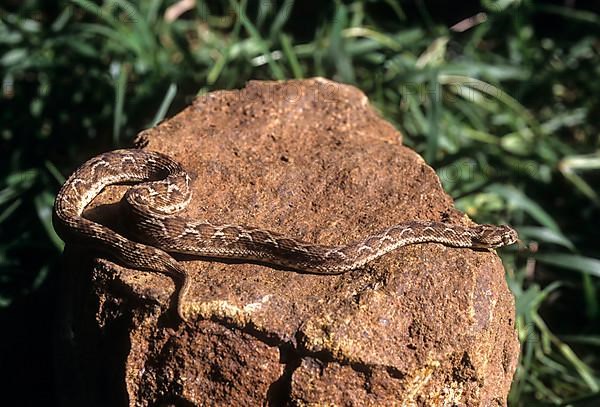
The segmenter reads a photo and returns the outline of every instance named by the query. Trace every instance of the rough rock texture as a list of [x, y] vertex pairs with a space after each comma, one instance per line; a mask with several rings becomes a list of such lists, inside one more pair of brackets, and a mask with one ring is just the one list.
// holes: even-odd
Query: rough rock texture
[[[62, 383], [67, 404], [131, 405], [309, 405], [504, 406], [519, 352], [514, 325], [514, 303], [505, 282], [503, 267], [495, 252], [454, 249], [436, 243], [403, 247], [360, 270], [337, 276], [321, 276], [282, 271], [256, 264], [209, 262], [188, 258], [180, 260], [195, 276], [189, 309], [194, 318], [189, 326], [178, 321], [173, 305], [174, 282], [167, 276], [123, 268], [104, 259], [89, 259], [89, 251], [68, 247], [65, 300], [67, 336], [62, 338], [67, 352]], [[140, 135], [138, 142], [180, 160], [193, 176], [194, 198], [185, 213], [192, 218], [260, 226], [307, 240], [330, 244], [345, 243], [406, 219], [442, 220], [467, 225], [472, 222], [454, 208], [433, 170], [413, 151], [401, 145], [401, 135], [373, 111], [363, 93], [352, 87], [320, 79], [283, 82], [251, 82], [241, 91], [219, 91], [200, 97], [177, 116]], [[123, 231], [118, 202], [126, 187], [117, 185], [100, 194], [85, 215]]]

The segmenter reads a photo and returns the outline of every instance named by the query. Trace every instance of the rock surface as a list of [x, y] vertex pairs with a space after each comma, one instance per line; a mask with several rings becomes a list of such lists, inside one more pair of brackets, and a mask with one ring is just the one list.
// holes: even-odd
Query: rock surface
[[[404, 247], [381, 258], [364, 269], [337, 276], [321, 276], [282, 271], [256, 264], [209, 262], [185, 257], [180, 262], [195, 275], [188, 312], [193, 316], [191, 326], [179, 322], [173, 307], [174, 282], [167, 276], [124, 268], [104, 259], [90, 259], [87, 251], [68, 247], [65, 307], [68, 311], [62, 345], [67, 350], [62, 383], [67, 405], [87, 404], [144, 406], [165, 405], [313, 405], [504, 406], [520, 350], [514, 326], [514, 302], [505, 282], [503, 266], [494, 252], [450, 248], [436, 243]], [[193, 177], [194, 197], [185, 215], [214, 222], [259, 226], [323, 244], [342, 244], [402, 221], [414, 219], [438, 220], [467, 225], [472, 221], [455, 209], [433, 170], [413, 151], [401, 145], [401, 135], [375, 113], [364, 94], [352, 87], [320, 79], [283, 82], [250, 82], [243, 90], [214, 92], [197, 98], [192, 105], [171, 119], [141, 134], [137, 142], [178, 159]], [[87, 216], [122, 231], [118, 202], [126, 186], [107, 187], [86, 212]]]

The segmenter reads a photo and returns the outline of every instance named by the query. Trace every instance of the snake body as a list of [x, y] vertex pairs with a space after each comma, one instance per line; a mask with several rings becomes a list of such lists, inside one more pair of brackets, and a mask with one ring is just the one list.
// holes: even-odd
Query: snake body
[[[329, 246], [306, 242], [261, 228], [227, 224], [218, 225], [189, 219], [176, 214], [188, 205], [191, 196], [189, 176], [179, 163], [160, 153], [135, 149], [111, 151], [97, 156], [84, 163], [68, 178], [56, 197], [54, 209], [54, 227], [63, 240], [88, 244], [107, 253], [128, 267], [164, 273], [180, 278], [182, 283], [178, 293], [177, 310], [181, 318], [185, 319], [183, 304], [190, 286], [190, 274], [168, 253], [181, 253], [204, 257], [254, 261], [304, 272], [323, 274], [337, 274], [359, 268], [393, 250], [410, 244], [432, 242], [463, 248], [494, 248], [516, 243], [517, 233], [510, 226], [480, 225], [468, 227], [431, 221], [413, 221], [403, 222], [350, 244], [338, 246]], [[83, 210], [106, 186], [120, 183], [138, 183], [126, 191], [123, 201], [128, 211], [129, 223], [136, 242], [121, 235], [105, 226], [82, 217]]]

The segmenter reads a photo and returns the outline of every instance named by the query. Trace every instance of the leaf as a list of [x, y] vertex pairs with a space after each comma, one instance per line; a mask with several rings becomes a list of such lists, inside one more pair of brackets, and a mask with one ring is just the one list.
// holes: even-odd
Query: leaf
[[0, 64], [6, 67], [16, 65], [20, 62], [27, 57], [28, 53], [27, 49], [21, 48], [16, 48], [8, 51], [4, 54], [0, 60]]
[[559, 15], [563, 17], [577, 21], [596, 24], [600, 25], [600, 16], [594, 12], [580, 9], [577, 9], [573, 7], [565, 7], [554, 5], [547, 4], [547, 5], [540, 4], [537, 8], [541, 11], [546, 13]]
[[528, 197], [521, 191], [513, 187], [499, 184], [494, 184], [486, 188], [486, 191], [498, 194], [506, 200], [510, 206], [518, 208], [524, 211], [541, 224], [555, 232], [561, 234], [559, 226], [549, 214], [539, 205]]
[[457, 86], [458, 85], [487, 94], [490, 97], [497, 100], [519, 115], [519, 117], [524, 119], [533, 133], [540, 136], [542, 133], [539, 124], [534, 117], [521, 103], [498, 87], [478, 79], [461, 75], [449, 75], [445, 74], [439, 76], [439, 83]]
[[271, 25], [270, 30], [270, 38], [273, 39], [280, 33], [282, 28], [288, 20], [291, 14], [292, 9], [294, 4], [294, 0], [284, 0], [283, 4], [280, 7]]
[[568, 180], [585, 195], [595, 203], [595, 204], [600, 206], [600, 198], [594, 188], [587, 183], [576, 171], [597, 171], [600, 167], [600, 153], [593, 153], [595, 154], [583, 155], [575, 155], [563, 158], [558, 164], [558, 168], [564, 176]]
[[299, 79], [303, 79], [304, 77], [303, 71], [293, 47], [290, 37], [282, 33], [280, 36], [280, 40], [283, 50], [284, 54], [288, 61], [293, 72], [294, 78]]
[[66, 180], [65, 178], [58, 169], [51, 161], [47, 160], [44, 163], [46, 168], [51, 175], [52, 175], [59, 185], [62, 185]]
[[[448, 37], [439, 37], [434, 40], [425, 51], [419, 57], [416, 62], [415, 66], [420, 69], [427, 67], [425, 66], [437, 67], [443, 63], [446, 55], [447, 46], [449, 39]], [[437, 85], [437, 79], [436, 82]]]
[[285, 75], [280, 66], [274, 62], [271, 53], [267, 44], [263, 39], [259, 32], [246, 15], [246, 2], [245, 0], [238, 3], [234, 0], [229, 0], [234, 10], [237, 10], [239, 20], [249, 34], [251, 38], [255, 43], [255, 44], [261, 51], [268, 64], [275, 79], [280, 80], [285, 80]]
[[596, 335], [565, 335], [560, 337], [562, 341], [575, 343], [596, 346], [600, 347], [600, 336]]
[[501, 146], [507, 151], [517, 155], [530, 155], [532, 148], [531, 143], [527, 140], [519, 133], [511, 133], [501, 138]]
[[64, 247], [64, 243], [56, 233], [52, 224], [52, 211], [54, 196], [47, 191], [43, 191], [34, 198], [34, 202], [38, 217], [44, 227], [48, 236], [57, 249], [62, 251]]
[[575, 247], [572, 242], [561, 233], [544, 227], [527, 226], [523, 226], [518, 228], [519, 235], [522, 237], [527, 237], [533, 239], [542, 241], [547, 243], [556, 244], [564, 247], [570, 250], [574, 251]]
[[514, 5], [518, 5], [522, 0], [482, 0], [481, 2], [484, 7], [491, 11], [496, 12], [501, 12]]
[[163, 120], [177, 92], [177, 86], [175, 83], [171, 83], [164, 97], [160, 107], [152, 121], [150, 127], [156, 126], [159, 122]]
[[7, 206], [7, 207], [0, 211], [0, 224], [2, 223], [8, 218], [20, 207], [22, 203], [22, 199], [16, 199], [11, 203]]
[[87, 0], [70, 0], [74, 3], [89, 13], [102, 20], [106, 23], [113, 27], [117, 27], [119, 24], [118, 20], [117, 20], [103, 9], [94, 3]]
[[342, 35], [343, 30], [348, 24], [348, 10], [346, 6], [341, 3], [336, 3], [336, 9], [331, 29], [329, 51], [330, 57], [335, 65], [337, 72], [341, 77], [343, 81], [351, 83], [355, 82], [355, 73], [352, 61], [345, 47], [346, 42]]
[[430, 70], [429, 81], [429, 86], [432, 92], [430, 107], [427, 112], [428, 120], [427, 145], [425, 152], [425, 158], [427, 162], [431, 164], [435, 161], [438, 150], [438, 147], [440, 143], [440, 131], [439, 127], [440, 117], [440, 111], [442, 110], [441, 97], [442, 96], [437, 93], [440, 88], [440, 85], [438, 81], [438, 70], [434, 68]]
[[115, 82], [115, 103], [113, 121], [113, 142], [115, 146], [119, 144], [121, 127], [124, 123], [124, 103], [127, 80], [127, 71], [123, 65], [119, 63], [117, 63], [112, 66], [116, 67], [117, 73], [117, 79]]
[[579, 255], [569, 254], [561, 254], [563, 253], [556, 254], [552, 253], [544, 254], [540, 253], [540, 254], [535, 255], [535, 259], [543, 263], [559, 267], [584, 273], [598, 277], [600, 277], [600, 260]]

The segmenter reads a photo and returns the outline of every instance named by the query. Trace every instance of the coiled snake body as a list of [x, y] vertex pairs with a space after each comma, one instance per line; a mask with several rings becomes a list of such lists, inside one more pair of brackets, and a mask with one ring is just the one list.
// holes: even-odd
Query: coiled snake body
[[[430, 221], [410, 221], [397, 224], [357, 242], [341, 246], [326, 246], [302, 241], [260, 228], [225, 224], [219, 225], [188, 219], [175, 214], [186, 207], [191, 197], [189, 177], [181, 165], [163, 154], [140, 150], [116, 150], [96, 156], [85, 163], [70, 176], [57, 195], [54, 208], [54, 228], [65, 241], [85, 242], [112, 255], [125, 266], [169, 274], [181, 278], [177, 301], [177, 313], [185, 320], [184, 305], [190, 285], [190, 275], [168, 252], [190, 254], [203, 257], [234, 259], [260, 262], [304, 272], [324, 274], [337, 274], [362, 267], [367, 263], [395, 249], [409, 244], [433, 242], [455, 247], [472, 248], [495, 248], [516, 242], [518, 234], [509, 226], [481, 225], [466, 227]], [[83, 210], [107, 185], [128, 182], [139, 183], [128, 190], [123, 198], [130, 212], [130, 224], [138, 242], [129, 239], [102, 225], [82, 217]]]

